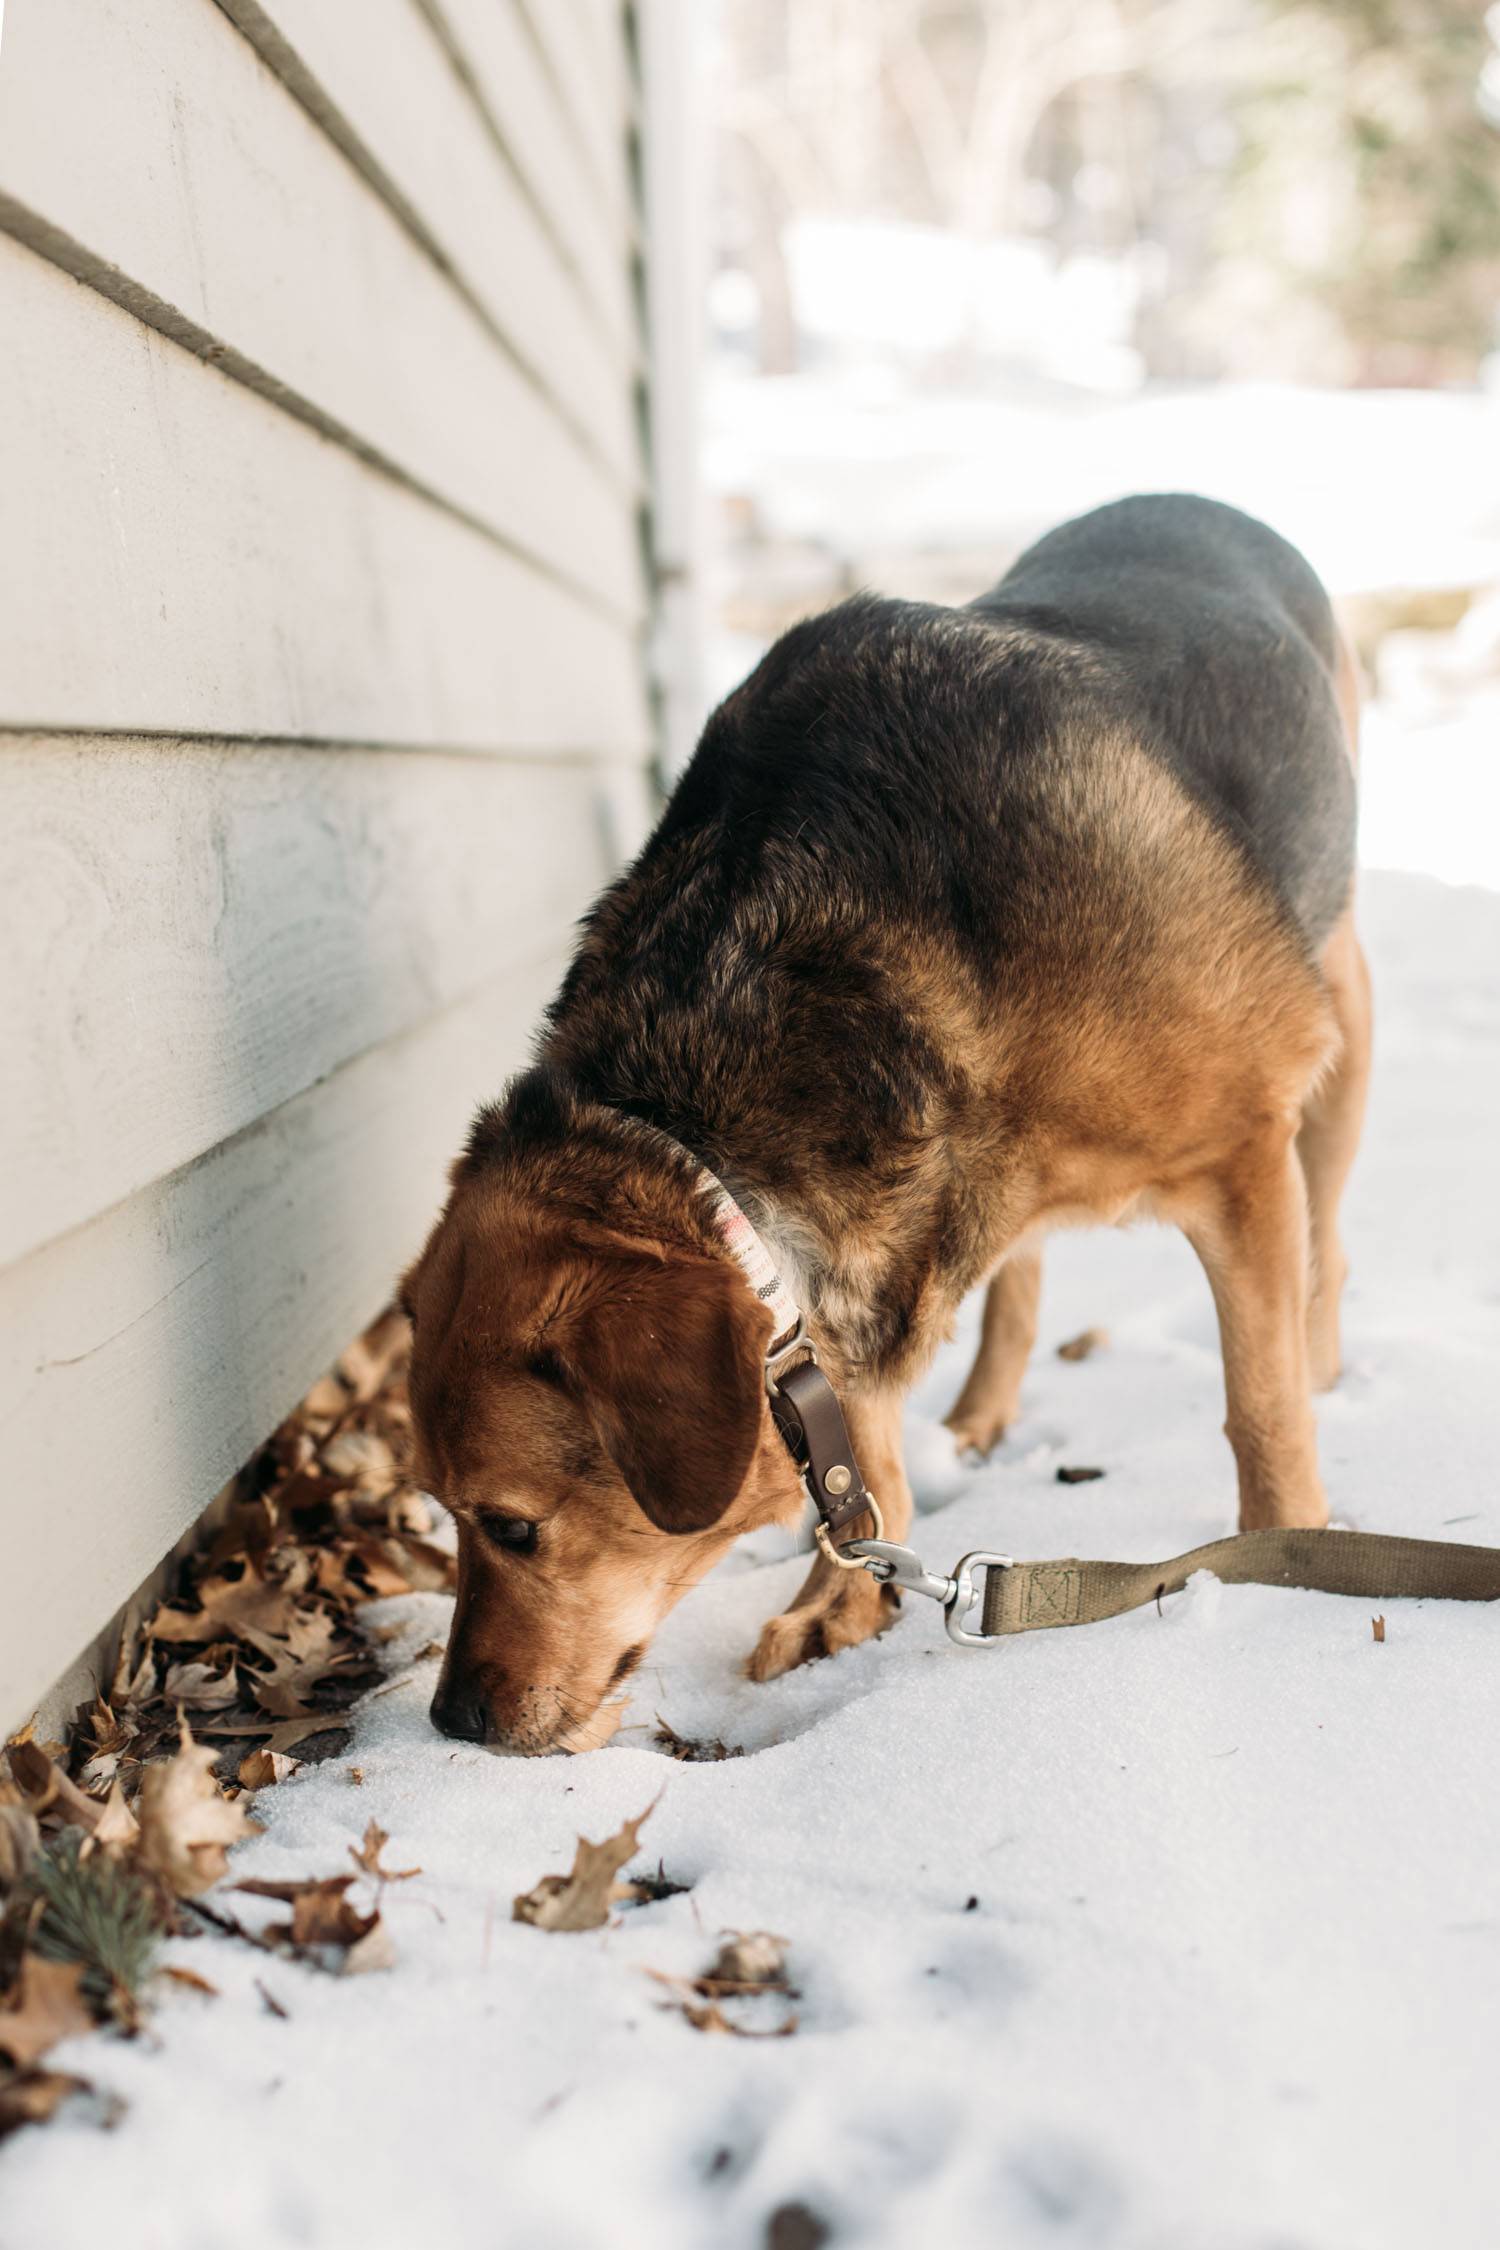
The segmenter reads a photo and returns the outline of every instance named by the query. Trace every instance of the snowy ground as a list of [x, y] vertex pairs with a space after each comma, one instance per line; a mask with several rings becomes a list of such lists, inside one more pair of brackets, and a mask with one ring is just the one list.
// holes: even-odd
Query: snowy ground
[[[1165, 1611], [960, 1653], [924, 1603], [880, 1643], [759, 1688], [737, 1671], [761, 1620], [786, 1602], [803, 1568], [769, 1538], [749, 1543], [674, 1616], [636, 1687], [632, 1729], [585, 1759], [512, 1762], [438, 1740], [425, 1719], [433, 1664], [368, 1704], [349, 1755], [262, 1796], [268, 1834], [240, 1857], [243, 1874], [331, 1873], [372, 1815], [394, 1833], [388, 1861], [426, 1870], [387, 1899], [399, 1960], [390, 1972], [339, 1982], [215, 1939], [176, 1948], [222, 1995], [170, 1994], [146, 2040], [57, 2050], [131, 2105], [113, 2134], [71, 2121], [19, 2135], [0, 2156], [2, 2250], [408, 2250], [753, 2250], [779, 2205], [805, 2205], [839, 2242], [1199, 2250], [1491, 2250], [1500, 2195], [1493, 2103], [1500, 1974], [1500, 1671], [1488, 1612], [1393, 1603], [1383, 1646], [1361, 1604], [1199, 1582]], [[1500, 1207], [1492, 1170], [1500, 1062], [1500, 895], [1386, 873], [1365, 888], [1381, 1015], [1375, 1111], [1350, 1203], [1349, 1375], [1320, 1411], [1325, 1474], [1344, 1521], [1462, 1539], [1500, 1540]], [[910, 1421], [921, 1549], [939, 1566], [976, 1544], [1033, 1554], [1171, 1555], [1227, 1527], [1232, 1489], [1207, 1288], [1174, 1236], [1070, 1237], [1051, 1257], [1042, 1340], [1021, 1428], [985, 1470], [956, 1469], [934, 1423], [962, 1371], [962, 1340], [925, 1384]], [[588, 1935], [550, 1935], [510, 1922], [511, 1897], [658, 1797], [646, 1841], [690, 1891]], [[764, 2042], [702, 2035], [663, 2008], [645, 1968], [697, 1973], [726, 1925], [783, 1932], [802, 1997], [796, 2035]], [[677, 1765], [651, 1745], [655, 1713], [687, 1735], [719, 1735], [748, 1754], [720, 1764]], [[444, 1600], [388, 1604], [412, 1653], [446, 1625]], [[1064, 1366], [1051, 1347], [1096, 1320], [1113, 1331], [1106, 1355]], [[1060, 1460], [1104, 1466], [1102, 1482], [1059, 1488]]]

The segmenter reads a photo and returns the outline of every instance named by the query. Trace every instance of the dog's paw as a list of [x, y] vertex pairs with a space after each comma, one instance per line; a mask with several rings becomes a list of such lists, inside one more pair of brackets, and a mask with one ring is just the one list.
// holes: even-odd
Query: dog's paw
[[945, 1426], [951, 1433], [956, 1454], [960, 1460], [975, 1463], [983, 1462], [1003, 1439], [1010, 1424], [1010, 1414], [976, 1410], [960, 1411], [956, 1409], [945, 1420]]
[[899, 1608], [899, 1596], [863, 1573], [815, 1600], [768, 1620], [745, 1667], [749, 1679], [766, 1682], [803, 1664], [833, 1655], [880, 1634], [894, 1622]]

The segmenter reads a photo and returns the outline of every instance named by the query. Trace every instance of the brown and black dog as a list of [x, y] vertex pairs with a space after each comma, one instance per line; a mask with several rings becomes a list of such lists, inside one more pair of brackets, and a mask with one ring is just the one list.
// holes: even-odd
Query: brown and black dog
[[[612, 1731], [612, 1697], [668, 1609], [748, 1527], [799, 1516], [804, 1496], [768, 1410], [761, 1365], [772, 1322], [713, 1228], [698, 1169], [719, 1174], [774, 1252], [803, 1307], [891, 1538], [904, 1539], [912, 1510], [901, 1453], [901, 1400], [976, 1282], [989, 1282], [979, 1355], [950, 1419], [958, 1442], [987, 1451], [1007, 1428], [1035, 1332], [1042, 1235], [1060, 1225], [1151, 1217], [1180, 1225], [1203, 1260], [1218, 1308], [1241, 1527], [1324, 1523], [1310, 1392], [1338, 1375], [1339, 1199], [1359, 1135], [1369, 1055], [1369, 987], [1352, 920], [1355, 688], [1325, 594], [1295, 550], [1253, 519], [1198, 498], [1123, 500], [1052, 532], [966, 610], [862, 598], [793, 628], [716, 713], [653, 838], [593, 911], [531, 1067], [476, 1122], [446, 1210], [402, 1292], [415, 1321], [411, 1393], [422, 1475], [459, 1520], [459, 1594], [434, 1720], [448, 1734], [528, 1751], [588, 1747]], [[891, 1613], [877, 1582], [819, 1559], [791, 1610], [766, 1624], [749, 1665], [759, 1679], [870, 1637]]]

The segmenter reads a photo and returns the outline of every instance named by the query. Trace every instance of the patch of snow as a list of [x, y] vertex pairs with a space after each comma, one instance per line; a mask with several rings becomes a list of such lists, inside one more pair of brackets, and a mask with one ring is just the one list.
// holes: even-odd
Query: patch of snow
[[[388, 1861], [426, 1871], [386, 1895], [398, 1960], [391, 1972], [341, 1982], [213, 1938], [174, 1946], [222, 1995], [167, 1994], [147, 2038], [57, 2050], [131, 2105], [111, 2135], [66, 2119], [0, 2152], [2, 2250], [512, 2250], [758, 2250], [777, 2205], [803, 2202], [848, 2243], [1138, 2250], [1491, 2250], [1500, 2186], [1493, 2108], [1500, 1979], [1500, 1679], [1493, 1613], [1454, 1605], [1387, 1603], [1383, 1645], [1359, 1602], [1196, 1580], [1179, 1599], [1107, 1624], [959, 1652], [920, 1603], [880, 1642], [756, 1688], [738, 1670], [761, 1621], [790, 1599], [805, 1563], [762, 1537], [683, 1602], [635, 1682], [630, 1725], [608, 1748], [576, 1760], [513, 1761], [438, 1739], [425, 1716], [436, 1667], [366, 1701], [349, 1754], [261, 1796], [267, 1834], [238, 1858], [239, 1875], [334, 1873], [372, 1815], [393, 1832]], [[1500, 1541], [1500, 1213], [1492, 1178], [1500, 1076], [1500, 897], [1378, 874], [1364, 892], [1380, 1015], [1373, 1110], [1349, 1205], [1348, 1376], [1320, 1408], [1323, 1464], [1337, 1514], [1358, 1526]], [[1230, 1527], [1233, 1485], [1207, 1286], [1176, 1236], [1066, 1236], [1049, 1249], [1042, 1336], [1018, 1429], [985, 1468], [955, 1471], [935, 1424], [960, 1382], [976, 1309], [912, 1403], [910, 1455], [925, 1501], [915, 1540], [936, 1567], [979, 1545], [1033, 1555], [1170, 1556]], [[646, 1968], [695, 1975], [729, 1926], [784, 1934], [802, 2022], [791, 2039], [712, 2038], [662, 2008]], [[693, 1888], [588, 1935], [552, 1936], [510, 1921], [511, 1898], [658, 1797], [642, 1856]], [[719, 1764], [673, 1764], [651, 1742], [657, 1712], [685, 1735], [720, 1737], [748, 1754]], [[410, 1655], [446, 1628], [449, 1603], [432, 1595], [385, 1606]], [[1098, 1322], [1113, 1341], [1080, 1365], [1059, 1363], [1055, 1343]], [[1100, 1482], [1060, 1488], [1058, 1458], [1103, 1465]]]
[[1248, 510], [1298, 545], [1335, 596], [1393, 587], [1476, 585], [1500, 579], [1500, 488], [1486, 466], [1500, 455], [1500, 393], [1326, 390], [1268, 383], [1146, 387], [1130, 398], [1105, 399], [1056, 384], [1000, 396], [914, 388], [883, 368], [857, 364], [774, 379], [719, 372], [708, 388], [707, 482], [720, 495], [752, 495], [760, 525], [773, 538], [816, 541], [839, 558], [988, 546], [1012, 552], [1070, 516], [1134, 492], [1190, 489]]

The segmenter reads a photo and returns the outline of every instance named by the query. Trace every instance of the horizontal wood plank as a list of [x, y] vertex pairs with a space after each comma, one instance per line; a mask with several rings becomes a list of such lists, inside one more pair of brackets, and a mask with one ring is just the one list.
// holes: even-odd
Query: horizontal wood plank
[[384, 1303], [440, 1204], [445, 1174], [472, 1110], [523, 1059], [530, 1028], [561, 967], [555, 952], [512, 970], [497, 986], [349, 1066], [190, 1167], [0, 1274], [0, 1422], [6, 1430], [6, 1476], [0, 1480], [0, 1540], [12, 1592], [0, 1634], [0, 1732], [20, 1721], [340, 1349]]
[[0, 357], [0, 725], [432, 744], [467, 750], [605, 750], [638, 757], [648, 740], [637, 639], [620, 624], [75, 282], [15, 242], [0, 237], [0, 296], [7, 308], [7, 345]]
[[507, 0], [521, 15], [573, 127], [573, 149], [580, 155], [602, 205], [632, 232], [636, 226], [626, 160], [627, 109], [622, 78], [570, 0]]
[[633, 232], [626, 209], [608, 206], [575, 149], [573, 120], [562, 110], [554, 84], [512, 0], [418, 0], [461, 60], [476, 97], [587, 291], [631, 357], [642, 351], [629, 274]]
[[[201, 0], [10, 0], [0, 83], [0, 192], [23, 207], [8, 223], [23, 234], [32, 213], [82, 249], [74, 271], [110, 266], [199, 331], [201, 348], [247, 361], [270, 393], [322, 416], [449, 503], [635, 619], [644, 603], [634, 503], [559, 418], [552, 402], [523, 375], [422, 249], [219, 10]], [[618, 290], [627, 289], [626, 254], [614, 260]]]
[[446, 1008], [535, 947], [537, 931], [564, 932], [637, 839], [644, 819], [644, 775], [635, 777], [636, 807], [618, 803], [620, 777], [581, 766], [386, 752], [33, 738], [0, 743], [0, 1050], [6, 1057], [6, 1100], [0, 1108], [0, 1263], [8, 1262], [181, 1166], [358, 1055]]
[[360, 0], [358, 11], [328, 6], [328, 0], [217, 0], [227, 15], [362, 167], [389, 188], [457, 278], [516, 351], [533, 365], [633, 492], [644, 479], [638, 436], [631, 414], [629, 359], [560, 261], [520, 187], [503, 164], [445, 49], [413, 0]]

